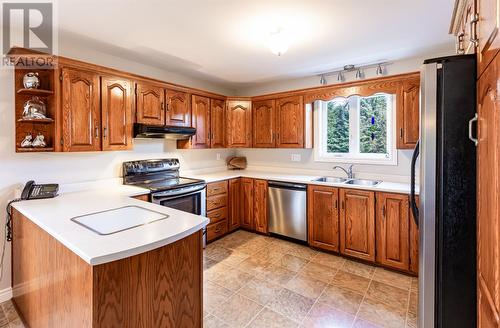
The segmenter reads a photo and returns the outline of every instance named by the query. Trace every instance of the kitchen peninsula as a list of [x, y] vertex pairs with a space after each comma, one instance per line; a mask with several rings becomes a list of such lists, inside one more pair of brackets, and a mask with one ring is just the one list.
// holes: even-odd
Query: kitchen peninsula
[[[209, 223], [207, 218], [131, 198], [139, 197], [147, 192], [143, 189], [117, 185], [113, 193], [106, 187], [106, 192], [94, 190], [64, 193], [54, 199], [22, 201], [13, 205], [13, 300], [25, 323], [32, 327], [202, 327], [202, 229]], [[103, 220], [109, 220], [105, 213], [128, 208], [153, 213], [164, 218], [123, 229], [114, 234], [112, 224], [103, 224]], [[83, 225], [74, 222], [74, 217], [100, 214], [100, 229], [108, 229], [106, 234], [90, 230]], [[134, 221], [125, 216], [119, 219]]]

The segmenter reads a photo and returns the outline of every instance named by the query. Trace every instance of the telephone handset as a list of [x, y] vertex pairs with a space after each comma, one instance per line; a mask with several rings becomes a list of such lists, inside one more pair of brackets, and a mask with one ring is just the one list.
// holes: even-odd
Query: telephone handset
[[33, 180], [27, 182], [21, 194], [20, 200], [24, 200], [37, 199], [52, 198], [58, 196], [59, 184], [35, 184]]

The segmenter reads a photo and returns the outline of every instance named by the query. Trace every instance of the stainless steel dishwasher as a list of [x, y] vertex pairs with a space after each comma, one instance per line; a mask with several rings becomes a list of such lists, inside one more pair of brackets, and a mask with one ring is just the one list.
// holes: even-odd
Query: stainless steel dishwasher
[[292, 183], [276, 181], [268, 181], [268, 206], [269, 232], [280, 235], [304, 241], [307, 241], [307, 218], [306, 207], [307, 197], [307, 186], [303, 184]]

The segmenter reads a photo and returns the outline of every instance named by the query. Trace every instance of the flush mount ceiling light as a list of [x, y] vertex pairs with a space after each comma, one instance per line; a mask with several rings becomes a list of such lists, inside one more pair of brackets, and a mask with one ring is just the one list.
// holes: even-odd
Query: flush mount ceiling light
[[269, 38], [268, 46], [271, 52], [276, 55], [279, 56], [283, 55], [288, 49], [289, 45], [289, 40], [288, 36], [286, 32], [282, 27], [276, 29], [270, 33]]

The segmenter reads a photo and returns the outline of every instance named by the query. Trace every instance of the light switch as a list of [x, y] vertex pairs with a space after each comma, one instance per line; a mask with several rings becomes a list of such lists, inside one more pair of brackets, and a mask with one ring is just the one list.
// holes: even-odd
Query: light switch
[[294, 162], [300, 162], [301, 160], [301, 155], [299, 154], [291, 154], [291, 161]]

